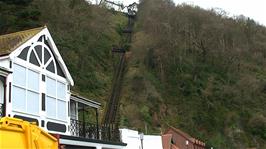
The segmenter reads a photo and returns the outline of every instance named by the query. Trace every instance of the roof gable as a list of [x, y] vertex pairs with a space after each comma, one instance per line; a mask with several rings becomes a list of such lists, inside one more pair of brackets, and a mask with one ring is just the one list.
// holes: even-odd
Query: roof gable
[[[11, 60], [12, 60], [19, 56], [26, 47], [31, 47], [38, 44], [41, 37], [44, 37], [45, 41], [45, 46], [49, 48], [53, 56], [56, 61], [56, 65], [58, 65], [59, 66], [68, 82], [72, 85], [74, 85], [74, 82], [62, 58], [46, 26], [42, 27], [29, 30], [18, 32], [0, 36], [0, 56], [7, 55], [8, 55]], [[1, 43], [2, 44], [4, 45], [2, 47]]]
[[197, 145], [205, 146], [205, 143], [199, 140], [192, 137], [188, 134], [184, 132], [179, 129], [175, 128], [171, 126], [169, 126], [170, 128], [163, 134], [169, 134], [171, 131], [182, 136], [186, 139], [192, 143], [195, 143]]

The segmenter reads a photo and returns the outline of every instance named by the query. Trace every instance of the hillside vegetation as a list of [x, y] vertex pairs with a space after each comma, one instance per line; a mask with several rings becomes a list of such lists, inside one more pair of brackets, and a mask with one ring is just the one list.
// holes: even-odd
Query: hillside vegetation
[[113, 78], [114, 66], [118, 58], [116, 55], [112, 55], [111, 51], [112, 45], [119, 45], [122, 40], [121, 33], [121, 28], [127, 23], [127, 19], [119, 13], [95, 6], [91, 5], [83, 0], [4, 0], [0, 0], [0, 34], [4, 34], [46, 25], [50, 31], [59, 50], [65, 62], [73, 77], [75, 84], [72, 90], [92, 99], [103, 101], [108, 97], [110, 91], [112, 78]]
[[246, 148], [251, 147], [266, 148], [266, 110], [265, 112], [266, 100], [266, 28], [259, 25], [251, 19], [240, 16], [233, 18], [228, 18], [223, 11], [207, 11], [197, 7], [185, 5], [180, 5], [176, 6], [169, 0], [143, 0], [139, 7], [138, 18], [131, 50], [132, 51], [128, 66], [127, 74], [125, 75], [123, 95], [121, 107], [123, 116], [121, 120], [121, 125], [135, 127], [149, 133], [160, 133], [161, 127], [165, 129], [169, 125], [182, 129], [192, 135], [206, 141], [209, 146], [214, 146], [214, 148]]
[[[241, 16], [229, 19], [224, 11], [204, 10], [198, 7], [183, 5], [175, 6], [171, 0], [141, 0], [130, 51], [127, 55], [127, 66], [123, 82], [122, 99], [120, 107], [120, 126], [134, 128], [149, 134], [158, 134], [166, 129], [170, 125], [181, 129], [206, 142], [208, 146], [212, 146], [219, 149], [242, 148], [254, 147], [262, 149], [266, 148], [266, 28], [258, 24], [251, 19]], [[115, 65], [117, 64], [118, 56], [111, 53], [111, 45], [120, 45], [123, 40], [121, 30], [127, 23], [126, 17], [117, 12], [101, 7], [91, 5], [83, 0], [0, 0], [0, 34], [4, 34], [31, 28], [47, 25], [63, 58], [75, 81], [75, 85], [72, 90], [91, 99], [104, 103], [110, 94]]]

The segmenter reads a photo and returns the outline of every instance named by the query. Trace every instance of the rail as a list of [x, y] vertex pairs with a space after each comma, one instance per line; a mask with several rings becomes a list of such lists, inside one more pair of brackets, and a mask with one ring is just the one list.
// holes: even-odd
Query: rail
[[122, 78], [124, 67], [125, 57], [123, 52], [120, 58], [119, 64], [116, 72], [111, 94], [108, 105], [106, 113], [104, 119], [104, 123], [102, 124], [106, 124], [115, 123], [116, 115], [118, 109], [119, 99], [121, 88]]
[[113, 124], [104, 124], [100, 126], [97, 126], [97, 124], [87, 123], [89, 122], [84, 122], [79, 120], [71, 119], [70, 124], [70, 132], [72, 136], [80, 137], [84, 138], [101, 140], [108, 141], [116, 142], [120, 142], [120, 136], [119, 129]]
[[116, 67], [116, 71], [115, 72], [113, 81], [112, 86], [111, 93], [109, 97], [102, 123], [105, 124], [117, 124], [118, 126], [119, 117], [118, 112], [119, 114], [119, 107], [120, 97], [122, 85], [124, 71], [125, 65], [125, 52], [129, 49], [125, 49], [125, 46], [131, 42], [131, 38], [134, 24], [137, 12], [135, 10], [137, 6], [137, 3], [133, 3], [127, 7], [128, 9], [127, 15], [128, 19], [127, 27], [123, 30], [124, 35], [126, 36], [126, 40], [124, 44], [121, 48], [112, 49], [112, 52], [120, 53], [120, 60]]
[[98, 139], [99, 137], [99, 133], [98, 126], [96, 124], [92, 124], [87, 122], [84, 122], [79, 120], [71, 119], [70, 122], [70, 132], [72, 136], [82, 137], [87, 138], [94, 139]]

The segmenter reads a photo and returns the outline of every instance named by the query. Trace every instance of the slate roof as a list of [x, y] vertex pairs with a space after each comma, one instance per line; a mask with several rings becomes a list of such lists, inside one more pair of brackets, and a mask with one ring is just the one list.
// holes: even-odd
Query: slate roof
[[7, 55], [14, 51], [14, 50], [27, 41], [35, 35], [45, 28], [47, 27], [45, 26], [43, 27], [35, 28], [27, 30], [17, 32], [3, 35], [0, 35], [0, 56], [5, 55]]

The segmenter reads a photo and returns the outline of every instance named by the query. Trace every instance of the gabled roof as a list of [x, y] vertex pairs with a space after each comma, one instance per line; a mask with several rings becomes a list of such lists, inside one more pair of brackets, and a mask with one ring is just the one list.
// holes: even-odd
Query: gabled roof
[[17, 32], [4, 35], [0, 35], [0, 56], [4, 56], [7, 55], [12, 59], [20, 53], [22, 49], [19, 48], [26, 44], [30, 44], [27, 42], [31, 42], [35, 37], [35, 41], [37, 37], [37, 39], [43, 34], [48, 37], [49, 41], [48, 45], [49, 43], [55, 55], [54, 55], [56, 60], [57, 59], [61, 68], [67, 79], [73, 87], [74, 83], [74, 82], [62, 58], [50, 34], [46, 26], [44, 26], [42, 27]]
[[43, 27], [41, 27], [27, 30], [13, 33], [2, 35], [0, 35], [0, 56], [3, 55], [7, 55], [14, 51], [16, 49], [21, 45], [30, 39], [35, 35], [45, 28], [46, 28], [45, 26]]
[[171, 128], [167, 129], [169, 130], [167, 131], [172, 130], [176, 133], [182, 136], [191, 142], [196, 144], [199, 145], [205, 146], [205, 143], [199, 140], [192, 137], [188, 134], [184, 132], [179, 129], [175, 128], [171, 126], [168, 126]]

